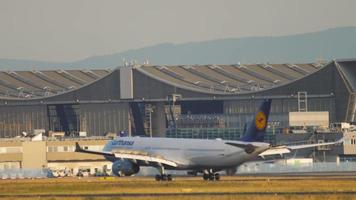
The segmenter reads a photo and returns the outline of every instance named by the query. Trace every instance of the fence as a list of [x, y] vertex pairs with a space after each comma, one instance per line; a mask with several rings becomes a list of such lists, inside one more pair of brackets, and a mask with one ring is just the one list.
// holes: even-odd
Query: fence
[[338, 163], [334, 162], [325, 162], [319, 163], [301, 164], [289, 165], [281, 163], [272, 163], [254, 162], [250, 162], [239, 166], [237, 169], [237, 174], [253, 174], [276, 173], [274, 174], [283, 173], [319, 173], [342, 172], [352, 172], [356, 171], [356, 162], [342, 162]]
[[3, 179], [14, 179], [37, 178], [48, 178], [53, 176], [50, 170], [46, 169], [2, 169], [4, 170], [0, 170], [0, 178]]

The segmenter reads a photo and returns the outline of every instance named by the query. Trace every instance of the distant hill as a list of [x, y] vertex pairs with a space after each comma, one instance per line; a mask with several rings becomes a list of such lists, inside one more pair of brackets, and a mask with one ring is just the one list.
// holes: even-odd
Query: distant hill
[[127, 60], [136, 60], [142, 63], [147, 57], [151, 64], [164, 65], [187, 64], [217, 64], [250, 63], [297, 63], [314, 62], [318, 59], [323, 59], [327, 61], [332, 59], [351, 58], [356, 58], [356, 27], [342, 27], [317, 32], [286, 36], [274, 37], [252, 37], [223, 39], [208, 41], [179, 44], [166, 43], [142, 48], [129, 50], [119, 53], [108, 55], [90, 57], [86, 59], [71, 63], [56, 63], [26, 60], [22, 60], [0, 59], [0, 69], [4, 70], [9, 69], [24, 70], [37, 69], [46, 69], [69, 68], [75, 69], [82, 68], [111, 68], [122, 65], [123, 57]]

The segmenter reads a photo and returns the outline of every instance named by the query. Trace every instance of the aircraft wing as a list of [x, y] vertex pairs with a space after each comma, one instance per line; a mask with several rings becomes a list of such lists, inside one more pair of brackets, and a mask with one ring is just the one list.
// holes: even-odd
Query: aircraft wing
[[157, 155], [152, 155], [146, 152], [140, 151], [136, 151], [124, 150], [113, 152], [101, 151], [89, 150], [81, 148], [79, 144], [77, 142], [76, 145], [75, 152], [79, 152], [93, 154], [107, 156], [115, 156], [116, 158], [133, 160], [134, 161], [138, 161], [149, 164], [162, 164], [167, 165], [173, 167], [177, 167], [178, 165], [176, 162], [168, 160], [161, 156]]
[[98, 151], [85, 149], [81, 148], [79, 144], [78, 143], [77, 141], [75, 144], [75, 152], [79, 152], [93, 154], [107, 156], [113, 156], [115, 155], [111, 152], [103, 151]]
[[281, 155], [289, 153], [293, 150], [308, 148], [322, 146], [333, 145], [341, 143], [343, 143], [344, 139], [343, 138], [335, 142], [320, 143], [312, 144], [297, 145], [285, 146], [280, 146], [272, 147], [263, 152], [258, 155], [262, 157], [263, 158], [265, 157], [263, 156], [274, 155]]
[[142, 161], [146, 163], [151, 163], [155, 164], [158, 163], [166, 165], [173, 167], [177, 167], [178, 166], [177, 163], [174, 162], [166, 159], [162, 157], [151, 155], [142, 155], [134, 153], [114, 153], [115, 157], [117, 158], [128, 159], [138, 161]]

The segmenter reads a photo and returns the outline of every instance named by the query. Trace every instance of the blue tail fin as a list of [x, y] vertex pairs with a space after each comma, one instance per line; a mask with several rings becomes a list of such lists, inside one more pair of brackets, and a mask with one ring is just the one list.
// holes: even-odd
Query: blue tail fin
[[265, 99], [263, 101], [254, 117], [252, 122], [248, 124], [248, 126], [245, 130], [243, 137], [241, 139], [242, 141], [251, 142], [263, 142], [264, 140], [265, 131], [267, 126], [268, 118], [270, 111], [271, 103], [272, 99]]

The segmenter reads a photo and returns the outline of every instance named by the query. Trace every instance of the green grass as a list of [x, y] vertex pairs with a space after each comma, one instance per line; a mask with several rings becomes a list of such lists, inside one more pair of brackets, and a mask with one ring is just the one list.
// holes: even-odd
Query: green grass
[[[5, 195], [25, 195], [48, 194], [52, 195], [61, 194], [103, 194], [144, 193], [171, 193], [182, 194], [212, 192], [218, 193], [223, 192], [237, 192], [241, 193], [246, 192], [292, 192], [330, 192], [334, 193], [342, 191], [356, 191], [356, 179], [347, 179], [343, 180], [337, 179], [328, 179], [317, 177], [312, 177], [294, 180], [286, 178], [268, 178], [260, 177], [256, 178], [246, 177], [223, 177], [223, 180], [218, 182], [207, 182], [200, 179], [202, 178], [178, 178], [172, 182], [155, 182], [152, 178], [130, 177], [125, 178], [116, 178], [106, 180], [98, 178], [85, 178], [81, 179], [71, 178], [54, 179], [32, 180], [0, 180], [0, 194]], [[211, 196], [207, 195], [195, 196], [170, 196], [152, 197], [148, 196], [140, 197], [91, 198], [93, 197], [73, 198], [65, 198], [69, 199], [133, 199], [137, 200], [156, 199], [203, 199], [207, 200], [212, 199], [244, 199], [248, 200], [281, 199], [320, 199], [324, 200], [349, 199], [356, 199], [356, 197], [349, 195], [340, 194], [324, 195], [306, 195], [302, 196], [294, 195], [252, 195], [225, 195]], [[59, 197], [42, 198], [40, 199], [64, 199]], [[21, 199], [15, 196], [9, 199]], [[36, 199], [35, 197], [29, 199]]]

